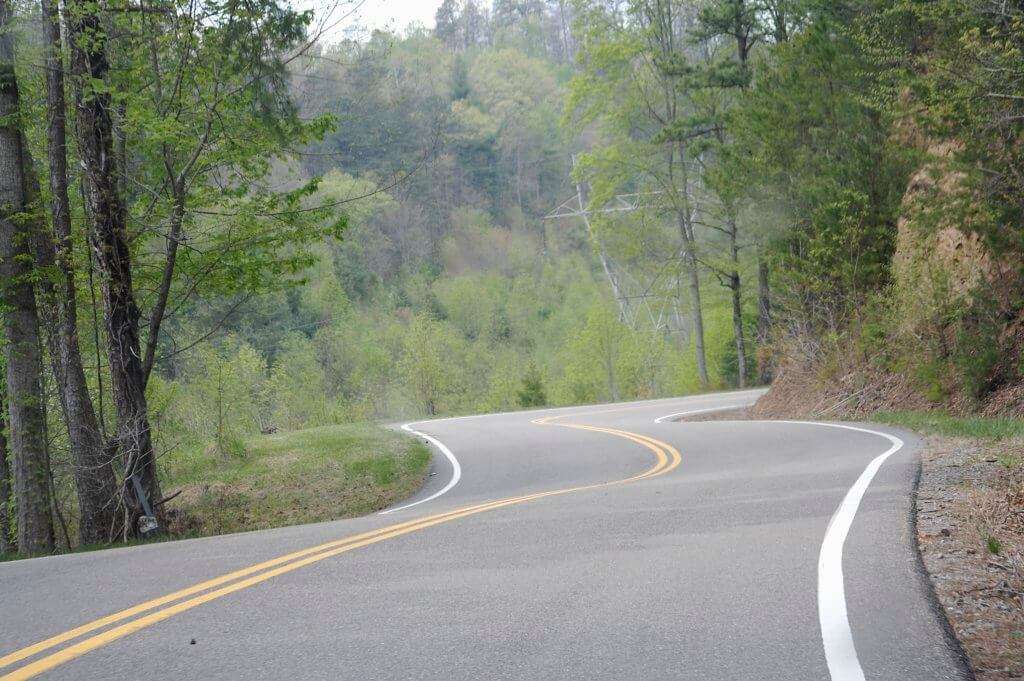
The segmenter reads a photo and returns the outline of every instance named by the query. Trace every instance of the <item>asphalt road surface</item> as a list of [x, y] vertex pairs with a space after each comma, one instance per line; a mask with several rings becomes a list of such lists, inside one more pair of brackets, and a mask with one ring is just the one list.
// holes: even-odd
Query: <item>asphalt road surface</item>
[[0, 679], [325, 679], [741, 680], [936, 681], [970, 677], [934, 603], [914, 547], [911, 505], [918, 464], [914, 437], [880, 427], [781, 422], [677, 422], [678, 414], [749, 404], [759, 393], [750, 391], [655, 401], [426, 421], [407, 426], [439, 445], [427, 487], [392, 511], [358, 519], [0, 564]]

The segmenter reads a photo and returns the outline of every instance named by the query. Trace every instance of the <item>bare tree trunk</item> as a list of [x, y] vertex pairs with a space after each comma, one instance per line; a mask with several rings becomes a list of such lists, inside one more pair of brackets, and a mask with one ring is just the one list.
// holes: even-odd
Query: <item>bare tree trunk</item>
[[704, 337], [704, 330], [698, 262], [695, 251], [695, 242], [689, 218], [684, 209], [679, 209], [677, 213], [680, 233], [684, 246], [683, 256], [687, 273], [692, 322], [695, 345], [695, 353], [699, 378], [702, 388], [706, 388], [709, 384]]
[[737, 354], [738, 378], [738, 388], [746, 387], [747, 379], [747, 356], [743, 325], [742, 312], [741, 279], [739, 272], [739, 249], [737, 241], [738, 227], [735, 218], [730, 215], [727, 226], [730, 238], [730, 254], [732, 269], [729, 275], [729, 287], [731, 291], [733, 314], [734, 337]]
[[[124, 466], [125, 497], [132, 505], [133, 521], [144, 513], [147, 504], [158, 510], [161, 494], [151, 436], [139, 339], [140, 313], [134, 296], [131, 260], [127, 239], [126, 210], [119, 191], [118, 170], [114, 147], [111, 97], [105, 91], [91, 87], [93, 83], [105, 83], [109, 68], [105, 33], [95, 7], [88, 3], [73, 1], [69, 3], [68, 39], [71, 45], [71, 70], [74, 82], [80, 151], [85, 174], [87, 203], [91, 221], [90, 240], [102, 277], [102, 287], [105, 306], [104, 320], [108, 337], [108, 359], [118, 423], [117, 437]], [[142, 494], [137, 494], [134, 477], [140, 483]]]
[[117, 533], [117, 482], [89, 392], [79, 344], [68, 179], [66, 143], [66, 114], [61, 37], [58, 13], [53, 0], [40, 0], [47, 34], [46, 67], [49, 178], [53, 239], [49, 239], [45, 229], [39, 229], [39, 265], [49, 268], [55, 265], [60, 278], [58, 287], [51, 278], [44, 278], [41, 289], [47, 309], [48, 346], [63, 413], [68, 432], [79, 506], [79, 540], [83, 545], [110, 542]]
[[691, 211], [690, 182], [686, 165], [686, 153], [682, 144], [678, 143], [670, 148], [668, 157], [669, 171], [669, 181], [674, 184], [676, 180], [674, 171], [675, 155], [678, 154], [682, 175], [681, 180], [683, 187], [683, 202], [676, 209], [679, 230], [683, 248], [682, 254], [687, 273], [695, 347], [695, 354], [699, 378], [702, 388], [706, 388], [709, 383], [704, 336], [703, 314], [698, 263]]
[[7, 386], [11, 449], [13, 453], [19, 551], [23, 556], [53, 551], [54, 538], [50, 505], [50, 483], [45, 434], [45, 411], [41, 391], [42, 363], [38, 315], [32, 281], [31, 230], [19, 215], [26, 207], [26, 194], [22, 137], [18, 120], [19, 96], [14, 67], [13, 37], [8, 30], [10, 10], [6, 0], [0, 0], [0, 288], [0, 297], [5, 305], [4, 328], [6, 336]]
[[176, 178], [171, 178], [173, 201], [170, 223], [166, 244], [165, 263], [157, 293], [157, 298], [150, 315], [150, 320], [143, 361], [143, 385], [146, 385], [155, 363], [157, 346], [159, 342], [161, 324], [164, 318], [173, 280], [177, 250], [180, 242], [185, 212], [185, 189]]
[[743, 331], [741, 296], [739, 273], [734, 271], [730, 276], [730, 282], [733, 312], [733, 320], [735, 344], [737, 353], [738, 387], [742, 388], [746, 387], [747, 365], [745, 342]]
[[16, 543], [12, 540], [10, 523], [11, 481], [11, 473], [8, 458], [8, 452], [6, 434], [6, 403], [4, 389], [0, 386], [0, 555], [11, 553], [16, 549]]
[[706, 388], [709, 383], [704, 336], [704, 329], [698, 264], [691, 240], [687, 248], [686, 259], [687, 263], [690, 297], [692, 308], [692, 316], [694, 329], [695, 349], [698, 373], [702, 388]]
[[[760, 346], [765, 346], [769, 341], [771, 322], [771, 308], [768, 263], [760, 256], [758, 262], [758, 306], [757, 341]], [[773, 367], [763, 357], [759, 364], [759, 383], [764, 384], [770, 383], [773, 377]]]

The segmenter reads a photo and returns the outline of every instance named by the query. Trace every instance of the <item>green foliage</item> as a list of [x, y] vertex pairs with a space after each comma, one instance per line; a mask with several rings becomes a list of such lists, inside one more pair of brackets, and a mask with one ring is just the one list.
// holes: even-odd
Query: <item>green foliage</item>
[[[721, 123], [716, 90], [741, 87], [747, 77], [724, 60], [675, 76], [696, 108], [680, 114], [674, 133], [638, 123], [643, 93], [654, 93], [662, 73], [687, 64], [658, 64], [625, 96], [619, 89], [632, 78], [631, 65], [644, 48], [645, 35], [601, 32], [611, 19], [595, 7], [581, 13], [597, 23], [580, 25], [594, 68], [581, 69], [567, 92], [563, 45], [531, 42], [553, 29], [544, 11], [490, 23], [494, 43], [483, 45], [468, 6], [449, 9], [452, 33], [375, 34], [366, 42], [345, 42], [316, 53], [326, 58], [293, 65], [290, 85], [300, 110], [265, 97], [281, 84], [272, 63], [268, 89], [241, 91], [225, 100], [189, 186], [185, 247], [171, 299], [196, 286], [195, 296], [169, 324], [169, 337], [196, 337], [217, 324], [228, 332], [159, 364], [150, 391], [159, 416], [154, 426], [162, 449], [213, 453], [227, 462], [254, 456], [245, 442], [263, 429], [284, 431], [357, 419], [396, 418], [675, 394], [699, 388], [691, 338], [685, 328], [669, 334], [624, 321], [593, 253], [593, 241], [578, 221], [541, 221], [573, 189], [567, 166], [571, 141], [555, 115], [571, 100], [580, 125], [596, 123], [612, 140], [581, 158], [596, 203], [620, 190], [657, 189], [665, 179], [661, 139]], [[163, 173], [156, 154], [166, 142], [175, 169], [194, 147], [185, 125], [217, 82], [238, 83], [255, 42], [241, 41], [231, 62], [202, 64], [188, 76], [192, 94], [178, 101], [145, 90], [125, 99], [131, 117], [127, 128], [144, 153], [136, 172], [151, 184]], [[593, 220], [594, 235], [633, 270], [657, 274], [666, 253], [678, 251], [678, 225], [658, 212], [680, 200], [674, 194], [662, 207], [632, 215]], [[708, 292], [704, 302], [709, 364], [715, 386], [735, 381], [736, 359], [727, 298]], [[209, 47], [183, 28], [156, 41], [160, 53], [172, 54], [184, 35], [203, 55], [230, 30], [211, 33]], [[271, 14], [266, 28], [284, 42], [303, 17]], [[156, 221], [168, 218], [173, 206], [168, 193], [152, 204]], [[307, 145], [299, 160], [274, 158], [283, 146]], [[132, 57], [134, 80], [151, 67]], [[183, 119], [161, 120], [160, 108], [182, 112]], [[166, 246], [155, 236], [147, 241], [156, 254]], [[255, 293], [240, 315], [232, 307]], [[701, 256], [717, 263], [710, 247]]]
[[874, 83], [865, 57], [843, 27], [824, 16], [787, 42], [772, 49], [772, 59], [736, 113], [735, 130], [741, 147], [746, 149], [747, 177], [755, 180], [762, 196], [770, 194], [784, 212], [786, 227], [774, 236], [774, 255], [783, 278], [775, 288], [785, 293], [781, 300], [793, 315], [823, 326], [834, 326], [886, 284], [895, 241], [896, 219], [911, 165], [904, 149], [890, 143], [888, 123], [880, 111], [867, 105], [862, 95]]
[[253, 347], [230, 336], [219, 344], [197, 348], [183, 375], [177, 381], [169, 382], [158, 376], [151, 381], [149, 388], [149, 401], [155, 415], [154, 421], [161, 446], [174, 447], [179, 439], [191, 442], [212, 442], [214, 449], [222, 455], [241, 455], [245, 450], [237, 445], [241, 439], [258, 432], [267, 421], [270, 400], [266, 380], [266, 364]]
[[1018, 419], [1008, 418], [960, 417], [936, 411], [923, 412], [903, 411], [901, 412], [881, 412], [874, 416], [882, 422], [905, 427], [914, 430], [941, 435], [971, 437], [992, 440], [1005, 440], [1024, 436], [1024, 422]]
[[547, 398], [543, 383], [542, 377], [536, 367], [531, 365], [524, 377], [523, 377], [520, 389], [516, 393], [516, 401], [518, 405], [523, 408], [528, 408], [541, 407], [547, 405]]
[[880, 103], [905, 116], [909, 102], [913, 123], [932, 139], [958, 142], [954, 159], [967, 172], [984, 166], [984, 173], [969, 173], [968, 179], [976, 193], [971, 207], [992, 209], [996, 219], [989, 221], [968, 221], [963, 228], [980, 234], [996, 252], [1020, 254], [1024, 245], [1024, 232], [1020, 219], [1024, 206], [1024, 184], [1015, 168], [1019, 166], [1022, 154], [1020, 117], [1024, 109], [1024, 68], [1021, 57], [1024, 52], [1024, 9], [1012, 2], [989, 8], [980, 3], [964, 3], [950, 0], [928, 3], [903, 0], [879, 4], [880, 11], [863, 16], [860, 37], [885, 77], [877, 91]]
[[309, 425], [323, 425], [336, 422], [340, 416], [335, 406], [329, 400], [323, 369], [317, 358], [315, 346], [306, 336], [296, 334], [286, 339], [276, 357], [267, 382], [267, 389], [274, 395], [273, 422], [278, 428], [293, 429]]
[[446, 325], [426, 315], [421, 314], [412, 320], [404, 342], [403, 355], [400, 361], [400, 371], [418, 401], [423, 412], [431, 417], [447, 407], [456, 394], [459, 376], [452, 369], [449, 360], [464, 353], [463, 341]]

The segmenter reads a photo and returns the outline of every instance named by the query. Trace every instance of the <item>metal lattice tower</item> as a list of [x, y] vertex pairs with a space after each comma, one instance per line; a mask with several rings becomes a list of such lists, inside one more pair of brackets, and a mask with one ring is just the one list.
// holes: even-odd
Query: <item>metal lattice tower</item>
[[627, 213], [650, 208], [644, 201], [662, 192], [636, 192], [617, 195], [601, 208], [587, 209], [582, 184], [577, 184], [575, 193], [542, 218], [546, 220], [577, 218], [582, 220], [591, 241], [594, 245], [604, 273], [619, 307], [620, 320], [635, 330], [646, 324], [652, 329], [668, 333], [680, 330], [683, 326], [677, 304], [679, 295], [670, 295], [669, 290], [678, 288], [678, 278], [665, 290], [663, 280], [667, 268], [662, 268], [645, 282], [638, 281], [625, 267], [620, 265], [610, 256], [591, 222], [591, 216], [597, 214]]

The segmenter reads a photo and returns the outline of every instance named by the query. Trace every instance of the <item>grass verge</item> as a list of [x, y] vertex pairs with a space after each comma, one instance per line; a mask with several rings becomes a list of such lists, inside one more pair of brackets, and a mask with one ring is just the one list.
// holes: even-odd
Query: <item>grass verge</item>
[[876, 412], [873, 417], [877, 421], [927, 434], [957, 437], [965, 437], [999, 441], [1013, 438], [1024, 437], [1024, 420], [1006, 418], [956, 417], [942, 412], [932, 411], [893, 411], [889, 412]]
[[171, 532], [178, 536], [201, 536], [261, 529], [363, 515], [384, 508], [416, 491], [423, 482], [430, 458], [429, 450], [416, 439], [370, 424], [345, 424], [256, 437], [232, 448], [232, 454], [218, 453], [214, 448], [177, 452], [161, 461], [164, 488], [167, 493], [182, 492], [168, 504]]

